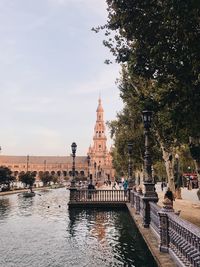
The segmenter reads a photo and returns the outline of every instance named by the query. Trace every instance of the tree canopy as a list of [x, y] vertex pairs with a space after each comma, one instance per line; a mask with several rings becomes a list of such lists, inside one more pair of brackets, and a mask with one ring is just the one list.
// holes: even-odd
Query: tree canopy
[[7, 185], [9, 189], [10, 185], [10, 183], [14, 181], [15, 179], [16, 178], [12, 175], [12, 171], [9, 168], [4, 166], [0, 166], [0, 184], [3, 185]]
[[200, 4], [195, 0], [191, 1], [185, 0], [167, 1], [129, 0], [124, 1], [116, 0], [107, 0], [108, 8], [108, 20], [105, 26], [96, 29], [105, 29], [108, 39], [103, 42], [111, 51], [115, 56], [117, 62], [127, 64], [129, 75], [136, 75], [145, 79], [154, 81], [155, 88], [162, 88], [159, 93], [159, 98], [158, 107], [161, 109], [165, 107], [172, 109], [168, 115], [173, 124], [181, 134], [183, 128], [187, 130], [187, 134], [195, 136], [199, 134], [200, 124], [197, 114], [200, 107], [200, 56], [199, 52], [200, 44]]

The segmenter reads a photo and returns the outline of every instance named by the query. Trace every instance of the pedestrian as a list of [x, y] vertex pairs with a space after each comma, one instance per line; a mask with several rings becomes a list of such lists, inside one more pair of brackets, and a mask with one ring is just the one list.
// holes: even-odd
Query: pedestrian
[[128, 185], [128, 181], [126, 179], [123, 183], [123, 187], [125, 192], [125, 196], [127, 196]]
[[171, 203], [173, 207], [173, 201], [175, 201], [174, 195], [172, 191], [171, 191], [169, 187], [168, 186], [166, 193], [165, 191], [164, 199], [168, 199], [172, 202]]
[[112, 188], [112, 189], [116, 189], [116, 182], [115, 180]]
[[163, 180], [161, 183], [161, 189], [163, 192], [164, 185]]

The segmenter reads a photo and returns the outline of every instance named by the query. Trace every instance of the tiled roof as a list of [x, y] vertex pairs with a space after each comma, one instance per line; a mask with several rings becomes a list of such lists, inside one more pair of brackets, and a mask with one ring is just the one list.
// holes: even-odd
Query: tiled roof
[[[72, 161], [72, 157], [68, 156], [29, 156], [29, 163], [36, 164], [44, 164], [45, 160], [46, 162], [46, 164], [60, 164], [71, 163]], [[0, 166], [2, 163], [7, 164], [14, 164], [14, 163], [18, 164], [22, 164], [27, 162], [27, 156], [13, 156], [1, 155], [0, 158]], [[85, 156], [77, 156], [75, 160], [76, 160], [76, 163], [80, 163], [85, 164], [87, 163], [87, 157]]]

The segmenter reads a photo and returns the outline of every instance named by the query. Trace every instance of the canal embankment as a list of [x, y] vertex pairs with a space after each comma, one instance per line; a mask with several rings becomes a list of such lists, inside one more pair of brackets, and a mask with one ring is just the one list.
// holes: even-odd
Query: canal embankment
[[166, 253], [160, 252], [159, 247], [159, 241], [156, 237], [155, 233], [150, 229], [152, 228], [144, 228], [143, 225], [142, 217], [141, 216], [136, 214], [136, 211], [134, 207], [133, 206], [132, 208], [130, 203], [127, 203], [126, 205], [140, 233], [147, 245], [158, 266], [161, 267], [177, 267], [178, 265], [172, 259], [170, 255]]
[[[12, 190], [8, 191], [0, 192], [0, 196], [10, 195], [15, 194], [24, 193], [22, 192], [27, 192], [30, 190], [28, 189], [19, 189], [15, 190]], [[37, 187], [39, 188], [34, 188], [34, 191], [38, 191], [51, 189], [51, 187]]]

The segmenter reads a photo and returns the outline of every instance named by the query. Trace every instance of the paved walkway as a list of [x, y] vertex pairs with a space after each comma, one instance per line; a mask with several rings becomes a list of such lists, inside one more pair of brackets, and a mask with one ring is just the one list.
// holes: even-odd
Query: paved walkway
[[[199, 201], [196, 193], [198, 189], [188, 190], [185, 188], [183, 189], [182, 190], [182, 200], [177, 198], [174, 202], [174, 207], [175, 211], [181, 211], [180, 213], [180, 217], [200, 227], [200, 201]], [[159, 200], [158, 205], [162, 207], [163, 206], [162, 202], [164, 198], [164, 193], [165, 189], [162, 193], [160, 184], [159, 182], [156, 186], [156, 191], [158, 192]], [[112, 186], [108, 186], [104, 185], [99, 188], [100, 189], [112, 190]], [[116, 189], [118, 190], [120, 189], [118, 185], [116, 185]]]
[[[176, 199], [174, 202], [174, 207], [175, 211], [181, 210], [180, 211], [180, 217], [200, 227], [200, 201], [198, 205], [197, 202], [189, 200], [181, 199]], [[158, 206], [159, 204], [162, 208], [162, 202], [164, 198], [164, 192], [158, 192], [159, 199]]]

